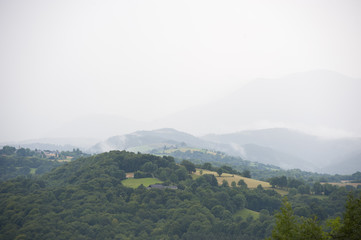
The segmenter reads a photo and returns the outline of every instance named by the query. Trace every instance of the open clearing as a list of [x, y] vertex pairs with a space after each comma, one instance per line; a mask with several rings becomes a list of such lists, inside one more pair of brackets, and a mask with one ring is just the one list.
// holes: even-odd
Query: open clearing
[[240, 216], [241, 217], [243, 218], [241, 219], [247, 219], [247, 217], [252, 216], [254, 220], [259, 218], [259, 212], [254, 211], [249, 209], [243, 208], [245, 209], [239, 210], [239, 211], [235, 213], [234, 217]]
[[[238, 175], [226, 173], [223, 173], [220, 178], [216, 172], [202, 169], [202, 174], [213, 174], [216, 178], [218, 182], [218, 184], [222, 184], [223, 180], [226, 180], [230, 186], [233, 181], [235, 181], [237, 184], [239, 180], [243, 179], [246, 184], [247, 184], [248, 188], [255, 188], [259, 185], [260, 185], [264, 188], [271, 188], [271, 185], [267, 182], [257, 180], [249, 178], [246, 178]], [[195, 175], [201, 176], [200, 175], [200, 169], [197, 169]]]
[[127, 187], [133, 188], [137, 188], [138, 187], [142, 184], [146, 187], [147, 187], [152, 184], [163, 183], [162, 181], [155, 178], [140, 178], [138, 179], [130, 178], [122, 181], [122, 184]]

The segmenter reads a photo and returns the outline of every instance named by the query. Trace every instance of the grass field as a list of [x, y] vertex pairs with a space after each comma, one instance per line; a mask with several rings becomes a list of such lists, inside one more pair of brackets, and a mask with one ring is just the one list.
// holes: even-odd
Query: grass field
[[130, 178], [122, 181], [122, 184], [127, 187], [133, 188], [137, 188], [138, 187], [142, 184], [146, 187], [147, 187], [152, 184], [162, 183], [163, 182], [155, 178], [140, 178], [138, 179]]
[[248, 216], [252, 216], [254, 220], [259, 218], [259, 212], [258, 212], [244, 208], [245, 209], [239, 210], [239, 211], [235, 213], [234, 217], [240, 216], [241, 217], [243, 218], [241, 219], [247, 219]]
[[[237, 184], [239, 180], [243, 179], [246, 184], [247, 184], [248, 188], [255, 188], [259, 185], [260, 185], [264, 188], [271, 188], [271, 185], [267, 182], [256, 180], [255, 179], [247, 178], [237, 175], [225, 173], [222, 174], [221, 177], [218, 177], [218, 175], [216, 172], [207, 170], [202, 170], [202, 174], [212, 174], [216, 177], [219, 184], [222, 184], [223, 180], [226, 180], [231, 186], [232, 181], [235, 181]], [[200, 169], [197, 169], [196, 173], [194, 174], [200, 176]]]
[[36, 173], [37, 168], [30, 168], [30, 174], [35, 174], [35, 171]]

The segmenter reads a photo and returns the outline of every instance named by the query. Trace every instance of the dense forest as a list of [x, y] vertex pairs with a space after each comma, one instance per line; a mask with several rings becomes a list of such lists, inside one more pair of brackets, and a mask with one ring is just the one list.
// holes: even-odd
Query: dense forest
[[[262, 239], [276, 235], [279, 218], [275, 217], [282, 205], [283, 197], [273, 189], [264, 189], [261, 185], [254, 189], [250, 189], [242, 183], [229, 185], [225, 183], [219, 185], [215, 176], [211, 174], [194, 175], [195, 165], [189, 161], [183, 161], [178, 165], [173, 157], [115, 151], [77, 159], [54, 169], [49, 173], [39, 176], [32, 175], [18, 177], [0, 184], [0, 239]], [[293, 213], [296, 218], [311, 219], [316, 215], [320, 225], [325, 225], [328, 219], [343, 219], [347, 197], [350, 192], [357, 193], [355, 189], [348, 189], [336, 186], [329, 195], [302, 194], [296, 191], [290, 192], [288, 199], [294, 208]], [[164, 185], [176, 186], [176, 189], [150, 189], [142, 185], [136, 188], [129, 188], [122, 183], [131, 171], [136, 178], [149, 177], [157, 179]], [[253, 212], [257, 215], [241, 215], [245, 210]], [[223, 170], [232, 171], [229, 167]], [[339, 222], [339, 226], [343, 226], [343, 222]], [[212, 167], [211, 163], [206, 166]]]

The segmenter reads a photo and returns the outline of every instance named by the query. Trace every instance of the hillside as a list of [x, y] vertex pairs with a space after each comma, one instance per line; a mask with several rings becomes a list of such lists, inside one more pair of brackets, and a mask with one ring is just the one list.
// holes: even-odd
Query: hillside
[[[274, 193], [237, 188], [219, 187], [213, 175], [203, 175], [193, 181], [184, 167], [175, 165], [174, 158], [115, 151], [86, 158], [82, 158], [66, 164], [58, 168], [38, 179], [30, 179], [20, 178], [0, 184], [0, 216], [0, 239], [150, 239], [262, 239], [270, 234], [268, 227], [272, 222], [272, 218], [267, 214], [267, 221], [260, 222], [257, 218], [249, 222], [235, 214], [246, 207], [254, 211], [267, 209], [268, 213], [272, 213], [281, 206], [281, 197]], [[126, 172], [134, 171], [139, 174], [152, 174], [162, 181], [178, 185], [178, 190], [167, 189], [161, 190], [149, 190], [141, 186], [135, 189], [126, 187], [122, 184]], [[253, 200], [247, 204], [248, 198]], [[261, 234], [258, 229], [263, 229]], [[254, 199], [258, 199], [257, 205]], [[257, 225], [257, 230], [253, 227]]]
[[[203, 137], [196, 137], [190, 134], [167, 128], [150, 131], [140, 131], [124, 135], [112, 137], [91, 147], [88, 152], [98, 153], [113, 150], [125, 150], [137, 152], [160, 154], [166, 153], [176, 157], [176, 150], [189, 148], [204, 149], [210, 152], [225, 152], [227, 155], [240, 157], [244, 160], [248, 160], [257, 164], [261, 163], [280, 167], [284, 169], [292, 169], [296, 168], [308, 171], [316, 171], [327, 173], [328, 166], [341, 162], [349, 157], [351, 153], [361, 151], [361, 138], [325, 139], [299, 132], [294, 130], [281, 128], [248, 131], [244, 131], [235, 133], [218, 135], [207, 135]], [[361, 166], [355, 165], [354, 169], [340, 167], [337, 172], [350, 174], [361, 170]], [[181, 158], [185, 158], [183, 153]], [[212, 155], [207, 157], [212, 159]], [[219, 163], [223, 160], [218, 159]]]

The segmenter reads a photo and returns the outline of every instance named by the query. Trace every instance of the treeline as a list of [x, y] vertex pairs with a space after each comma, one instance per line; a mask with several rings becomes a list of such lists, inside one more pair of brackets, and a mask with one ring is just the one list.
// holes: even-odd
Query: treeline
[[[306, 194], [325, 195], [329, 196], [332, 192], [337, 190], [338, 188], [337, 186], [327, 183], [320, 183], [319, 181], [315, 182], [307, 182], [303, 180], [292, 178], [287, 178], [286, 176], [283, 176], [279, 177], [274, 177], [267, 180], [272, 186], [273, 188], [277, 187], [282, 189], [283, 188], [289, 190], [291, 195], [299, 193], [300, 194]], [[346, 185], [345, 188], [349, 190], [351, 190], [355, 189], [355, 187], [351, 185]], [[361, 188], [360, 184], [357, 188], [357, 190]], [[357, 174], [359, 173], [354, 173]]]

